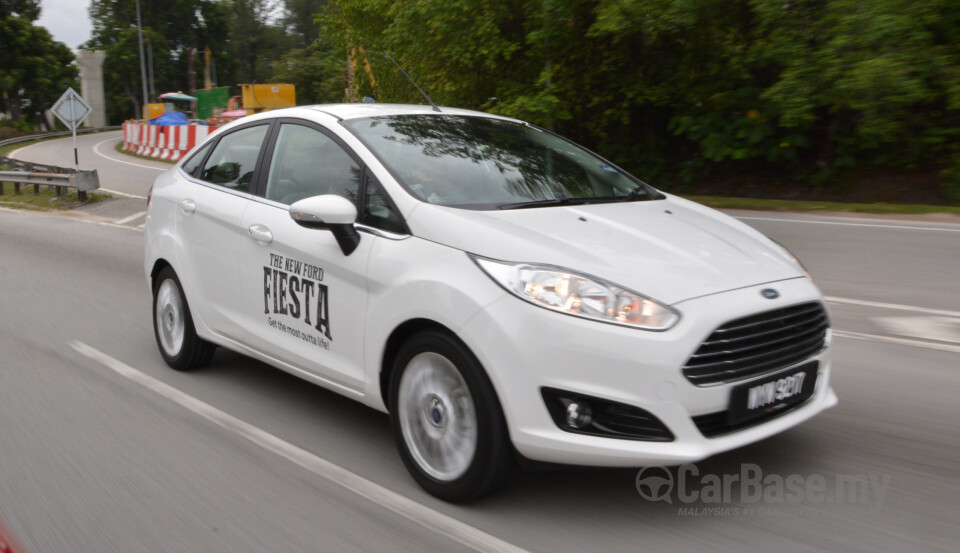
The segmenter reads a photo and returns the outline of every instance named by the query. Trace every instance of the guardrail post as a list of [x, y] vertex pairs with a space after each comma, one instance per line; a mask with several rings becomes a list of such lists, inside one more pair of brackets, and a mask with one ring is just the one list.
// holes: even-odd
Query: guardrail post
[[[34, 168], [32, 162], [23, 162], [18, 164], [21, 169], [27, 172], [33, 172]], [[39, 185], [34, 183], [33, 188], [33, 193], [38, 195], [39, 191]]]

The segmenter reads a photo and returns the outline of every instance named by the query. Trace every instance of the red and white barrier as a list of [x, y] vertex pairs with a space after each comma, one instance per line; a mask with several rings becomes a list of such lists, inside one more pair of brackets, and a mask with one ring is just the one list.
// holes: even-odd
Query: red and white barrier
[[168, 126], [150, 125], [134, 122], [125, 122], [123, 126], [123, 149], [128, 152], [149, 157], [174, 161], [178, 160], [200, 143], [211, 133], [220, 128], [215, 126], [195, 125]]

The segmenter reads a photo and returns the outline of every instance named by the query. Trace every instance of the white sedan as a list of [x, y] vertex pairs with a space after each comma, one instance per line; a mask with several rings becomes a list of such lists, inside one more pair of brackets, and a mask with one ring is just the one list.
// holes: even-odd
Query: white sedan
[[460, 109], [376, 104], [346, 104], [291, 108], [247, 117], [222, 128], [156, 181], [147, 204], [145, 271], [154, 296], [154, 326], [161, 355], [173, 369], [190, 370], [208, 362], [217, 346], [243, 353], [390, 414], [398, 449], [413, 478], [428, 492], [450, 501], [468, 501], [496, 488], [522, 459], [566, 464], [633, 467], [691, 462], [777, 434], [838, 403], [829, 383], [831, 330], [820, 292], [791, 253], [748, 226], [711, 209], [656, 190], [601, 157], [550, 132], [521, 121]]

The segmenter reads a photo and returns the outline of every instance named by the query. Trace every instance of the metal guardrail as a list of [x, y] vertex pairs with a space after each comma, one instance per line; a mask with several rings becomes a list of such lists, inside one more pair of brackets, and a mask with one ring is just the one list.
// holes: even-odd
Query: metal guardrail
[[[11, 145], [19, 143], [49, 138], [72, 136], [72, 131], [58, 131], [53, 132], [22, 136], [0, 141], [0, 147]], [[77, 134], [87, 134], [115, 130], [121, 130], [122, 126], [117, 125], [97, 128], [86, 128], [77, 130]]]
[[[21, 184], [32, 184], [34, 194], [39, 193], [40, 186], [55, 187], [57, 197], [64, 193], [64, 188], [76, 188], [79, 202], [85, 202], [87, 197], [85, 192], [99, 188], [99, 178], [96, 170], [86, 171], [80, 171], [76, 169], [23, 161], [11, 158], [0, 156], [0, 164], [5, 170], [0, 171], [0, 184], [4, 182], [11, 182], [14, 186], [14, 194], [21, 194]], [[42, 139], [73, 135], [70, 131], [63, 131], [18, 137], [0, 141], [0, 147]], [[120, 125], [109, 127], [77, 130], [77, 134], [82, 134], [121, 129]], [[4, 193], [0, 185], [0, 195]]]
[[[14, 194], [20, 194], [20, 184], [33, 184], [35, 193], [39, 193], [39, 186], [44, 185], [55, 188], [57, 197], [62, 195], [64, 186], [77, 189], [78, 201], [85, 202], [87, 191], [99, 188], [99, 182], [97, 170], [90, 171], [80, 171], [72, 173], [57, 173], [28, 171], [0, 171], [0, 182], [12, 182], [14, 186]], [[4, 193], [0, 188], [0, 196]]]

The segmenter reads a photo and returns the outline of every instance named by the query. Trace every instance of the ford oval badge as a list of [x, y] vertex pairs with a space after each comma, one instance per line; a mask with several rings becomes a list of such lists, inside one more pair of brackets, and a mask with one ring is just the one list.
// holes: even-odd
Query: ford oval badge
[[770, 299], [774, 299], [778, 298], [781, 294], [776, 290], [771, 288], [768, 288], [761, 290], [761, 293], [764, 298]]

